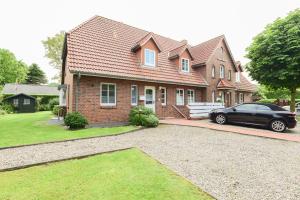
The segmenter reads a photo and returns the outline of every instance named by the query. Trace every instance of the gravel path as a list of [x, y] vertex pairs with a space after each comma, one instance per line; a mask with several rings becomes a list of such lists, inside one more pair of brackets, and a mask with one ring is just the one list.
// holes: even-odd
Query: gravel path
[[12, 149], [0, 150], [0, 169], [71, 157], [78, 156], [130, 147], [138, 147], [148, 154], [179, 174], [189, 179], [195, 184], [212, 195], [219, 199], [230, 200], [240, 199], [247, 200], [278, 200], [276, 199], [293, 200], [300, 199], [300, 143], [283, 141], [228, 133], [206, 129], [191, 127], [161, 125], [161, 126], [155, 129], [146, 129], [135, 132], [117, 136], [49, 144]]

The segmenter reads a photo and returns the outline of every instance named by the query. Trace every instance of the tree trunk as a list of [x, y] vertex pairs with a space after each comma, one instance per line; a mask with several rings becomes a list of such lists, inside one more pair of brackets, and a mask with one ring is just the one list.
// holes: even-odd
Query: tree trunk
[[295, 112], [295, 102], [296, 92], [296, 88], [292, 88], [290, 89], [291, 93], [291, 97], [290, 110], [291, 112]]

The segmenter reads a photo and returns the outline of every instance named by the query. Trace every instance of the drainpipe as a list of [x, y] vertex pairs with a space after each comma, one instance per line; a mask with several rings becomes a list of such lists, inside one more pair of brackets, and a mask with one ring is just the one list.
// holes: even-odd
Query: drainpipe
[[76, 83], [76, 87], [75, 102], [75, 111], [78, 112], [79, 97], [80, 93], [80, 81], [81, 75], [79, 71], [77, 74]]

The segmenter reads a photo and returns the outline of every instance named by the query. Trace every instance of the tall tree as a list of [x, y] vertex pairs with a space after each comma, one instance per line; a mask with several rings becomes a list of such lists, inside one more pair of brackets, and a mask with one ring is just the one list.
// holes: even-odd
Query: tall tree
[[61, 59], [63, 47], [65, 33], [64, 31], [60, 31], [62, 32], [58, 33], [52, 37], [48, 37], [46, 40], [42, 41], [43, 45], [45, 49], [45, 57], [46, 57], [50, 60], [49, 64], [55, 68], [55, 69], [59, 70], [59, 74], [54, 77], [54, 79], [59, 79], [59, 75], [61, 74], [62, 61]]
[[14, 54], [8, 50], [4, 49], [0, 49], [0, 85], [4, 85], [5, 83], [9, 83], [22, 82], [26, 79], [27, 73], [27, 66], [24, 62], [17, 60]]
[[263, 32], [259, 34], [254, 38], [252, 44], [247, 49], [247, 56], [251, 61], [248, 63], [247, 68], [252, 78], [260, 83], [276, 89], [277, 88], [286, 88], [290, 90], [291, 94], [291, 111], [295, 111], [295, 101], [296, 91], [300, 86], [300, 10], [298, 9], [289, 13], [287, 17], [277, 19], [273, 23], [266, 26]]
[[29, 66], [26, 80], [25, 82], [31, 84], [40, 84], [47, 83], [47, 80], [45, 74], [37, 64], [33, 63], [33, 64]]

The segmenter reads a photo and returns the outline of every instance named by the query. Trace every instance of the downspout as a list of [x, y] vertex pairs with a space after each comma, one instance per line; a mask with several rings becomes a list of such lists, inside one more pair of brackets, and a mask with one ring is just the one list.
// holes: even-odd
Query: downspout
[[81, 76], [80, 72], [77, 73], [76, 82], [76, 87], [75, 102], [75, 111], [78, 112], [79, 97], [80, 93], [80, 80]]

